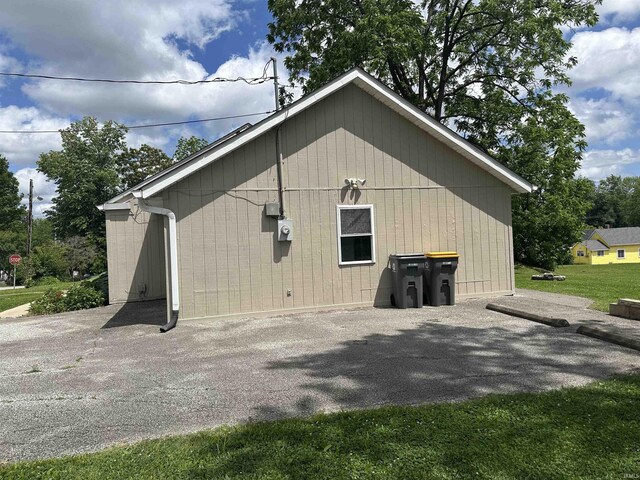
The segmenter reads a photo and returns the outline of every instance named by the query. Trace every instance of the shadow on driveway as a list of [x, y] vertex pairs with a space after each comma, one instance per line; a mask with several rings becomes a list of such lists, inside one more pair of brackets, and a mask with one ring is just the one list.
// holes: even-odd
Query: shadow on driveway
[[265, 404], [258, 407], [258, 418], [263, 420], [311, 414], [330, 402], [344, 410], [386, 404], [418, 404], [427, 402], [458, 401], [491, 393], [506, 393], [518, 391], [540, 391], [565, 385], [580, 384], [619, 373], [621, 369], [615, 358], [619, 356], [625, 357], [636, 352], [579, 336], [570, 329], [556, 329], [508, 319], [509, 326], [473, 326], [426, 322], [413, 329], [404, 329], [392, 334], [370, 334], [358, 339], [341, 342], [339, 347], [318, 353], [294, 356], [267, 364], [269, 370], [296, 372], [296, 376], [304, 376], [309, 380], [302, 385], [308, 394], [301, 396], [289, 410], [278, 406]]
[[100, 329], [105, 329], [135, 325], [155, 325], [160, 326], [166, 323], [166, 300], [153, 300], [155, 301], [133, 302], [125, 303]]

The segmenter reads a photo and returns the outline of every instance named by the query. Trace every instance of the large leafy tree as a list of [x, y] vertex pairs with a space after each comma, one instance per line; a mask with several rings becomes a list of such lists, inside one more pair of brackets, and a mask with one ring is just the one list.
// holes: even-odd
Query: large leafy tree
[[62, 150], [43, 153], [38, 161], [38, 169], [57, 184], [57, 195], [53, 200], [53, 208], [47, 213], [56, 235], [61, 240], [76, 236], [87, 236], [101, 248], [104, 248], [105, 223], [103, 214], [97, 210], [96, 205], [103, 203], [117, 193], [120, 187], [120, 180], [117, 167], [119, 157], [125, 149], [125, 139], [126, 127], [110, 121], [100, 125], [94, 117], [85, 117], [61, 131], [62, 141]]
[[585, 144], [583, 127], [567, 109], [567, 97], [552, 90], [554, 86], [571, 83], [567, 72], [577, 61], [567, 55], [571, 44], [564, 38], [561, 26], [594, 25], [597, 20], [595, 6], [601, 0], [424, 0], [420, 3], [409, 0], [269, 0], [268, 5], [275, 19], [269, 26], [268, 39], [278, 51], [288, 53], [285, 63], [292, 83], [301, 85], [307, 93], [354, 66], [362, 67], [435, 119], [454, 128], [462, 135], [535, 184], [538, 191], [514, 199], [514, 247], [520, 261], [551, 267], [562, 258], [567, 247], [577, 239], [588, 201], [574, 197], [575, 193], [584, 191], [584, 185], [573, 179]]
[[160, 149], [144, 144], [138, 149], [127, 148], [118, 158], [118, 169], [121, 181], [121, 188], [125, 190], [130, 188], [141, 182], [150, 176], [155, 174], [169, 167], [174, 161], [169, 157]]
[[210, 144], [207, 140], [191, 135], [193, 136], [187, 137], [182, 137], [178, 140], [173, 158], [174, 161], [179, 161], [197, 152]]
[[0, 230], [7, 229], [13, 229], [18, 221], [24, 216], [25, 212], [24, 208], [21, 204], [21, 197], [19, 193], [19, 183], [12, 172], [9, 169], [9, 165], [8, 161], [4, 156], [0, 155]]

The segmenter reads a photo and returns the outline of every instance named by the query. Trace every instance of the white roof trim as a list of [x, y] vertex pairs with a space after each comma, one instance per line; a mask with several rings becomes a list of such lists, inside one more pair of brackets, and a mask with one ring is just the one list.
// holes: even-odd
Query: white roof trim
[[[434, 136], [480, 167], [513, 188], [517, 192], [524, 193], [533, 191], [534, 187], [528, 182], [467, 141], [408, 102], [384, 85], [361, 70], [353, 69], [314, 92], [300, 99], [290, 106], [274, 114], [222, 144], [185, 164], [153, 179], [148, 184], [139, 186], [142, 192], [143, 198], [148, 198], [172, 185], [274, 128], [285, 121], [325, 98], [349, 83], [353, 83], [382, 102], [413, 123]], [[123, 193], [106, 203], [113, 203], [123, 199]]]
[[128, 202], [124, 203], [108, 203], [107, 201], [107, 203], [100, 205], [97, 206], [98, 210], [102, 211], [123, 210], [128, 210], [130, 209], [130, 205]]

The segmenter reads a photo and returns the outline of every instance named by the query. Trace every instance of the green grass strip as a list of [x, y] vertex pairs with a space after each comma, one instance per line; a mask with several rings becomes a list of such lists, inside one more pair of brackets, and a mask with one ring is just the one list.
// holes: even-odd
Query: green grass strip
[[457, 404], [440, 404], [415, 407], [390, 407], [223, 428], [191, 435], [171, 437], [112, 448], [98, 453], [50, 460], [0, 466], [0, 477], [6, 479], [223, 479], [448, 479], [476, 478], [497, 479], [635, 478], [640, 477], [640, 375], [627, 375], [577, 388], [558, 390], [540, 394], [520, 394], [489, 397]]
[[620, 298], [631, 298], [640, 299], [640, 263], [636, 264], [586, 265], [571, 265], [559, 266], [554, 272], [559, 275], [566, 275], [566, 280], [561, 282], [541, 280], [531, 280], [531, 275], [540, 272], [531, 268], [519, 266], [515, 271], [515, 282], [517, 288], [522, 288], [584, 297], [594, 301], [592, 308], [608, 312], [609, 304], [615, 302]]

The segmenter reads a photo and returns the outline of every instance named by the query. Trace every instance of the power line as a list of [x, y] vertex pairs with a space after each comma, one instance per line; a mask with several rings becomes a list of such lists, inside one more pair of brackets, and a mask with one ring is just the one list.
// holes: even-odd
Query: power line
[[37, 74], [27, 74], [11, 72], [0, 72], [0, 76], [28, 78], [69, 81], [118, 84], [154, 84], [167, 85], [171, 84], [188, 85], [196, 85], [213, 83], [234, 82], [243, 82], [249, 85], [257, 85], [273, 79], [272, 76], [251, 77], [247, 78], [243, 77], [228, 78], [222, 77], [215, 77], [210, 79], [198, 80], [193, 81], [180, 79], [172, 80], [140, 80], [118, 79], [85, 78], [83, 77], [67, 77]]
[[250, 85], [258, 85], [275, 78], [267, 75], [267, 69], [273, 60], [269, 59], [264, 67], [261, 77], [216, 77], [208, 79], [191, 81], [182, 79], [168, 80], [140, 80], [118, 79], [89, 78], [83, 77], [70, 77], [36, 74], [9, 72], [0, 72], [0, 76], [27, 78], [84, 82], [124, 84], [155, 84], [166, 85], [170, 84], [191, 85], [198, 85], [211, 83], [234, 82], [244, 82]]
[[[124, 125], [125, 128], [130, 129], [137, 129], [158, 127], [198, 123], [223, 120], [242, 118], [253, 116], [264, 115], [270, 114], [275, 112], [275, 110], [269, 110], [271, 111], [260, 112], [238, 115], [202, 119], [152, 124], [130, 125]], [[43, 134], [58, 133], [62, 130], [0, 130], [0, 134]]]

